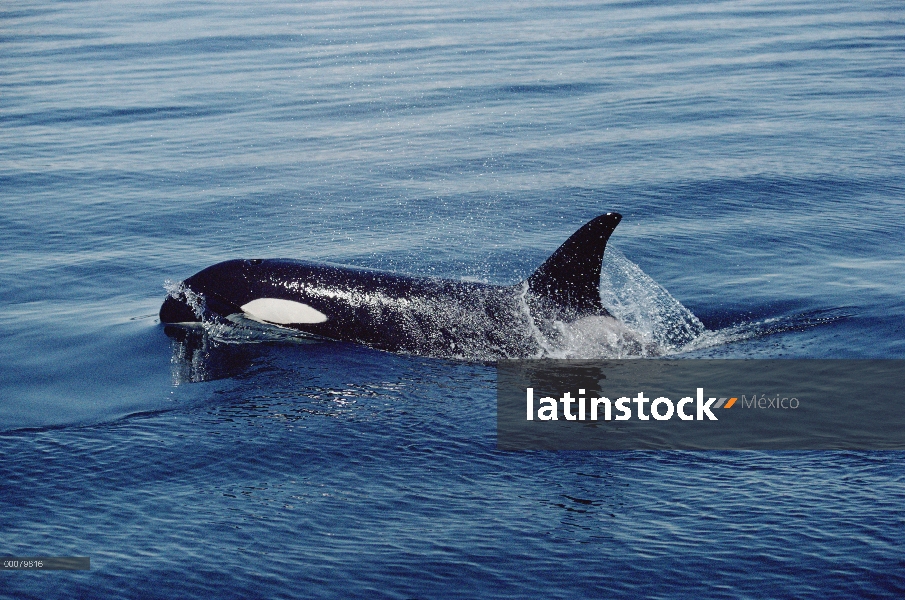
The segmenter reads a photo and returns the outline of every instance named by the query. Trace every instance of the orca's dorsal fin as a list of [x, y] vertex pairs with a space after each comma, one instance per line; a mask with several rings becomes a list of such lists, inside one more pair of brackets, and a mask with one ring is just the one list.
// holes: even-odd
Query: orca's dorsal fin
[[617, 213], [608, 213], [597, 217], [580, 228], [547, 259], [527, 280], [529, 290], [535, 297], [546, 300], [557, 308], [566, 309], [577, 315], [607, 313], [601, 303], [599, 290], [602, 259], [608, 239], [623, 217]]

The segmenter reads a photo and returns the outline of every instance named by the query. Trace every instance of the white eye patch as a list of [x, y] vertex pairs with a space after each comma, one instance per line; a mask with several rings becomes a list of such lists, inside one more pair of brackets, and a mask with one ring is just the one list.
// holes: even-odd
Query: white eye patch
[[327, 316], [314, 308], [303, 303], [287, 300], [271, 298], [258, 298], [240, 307], [247, 317], [256, 321], [283, 325], [294, 324], [313, 324], [327, 321]]

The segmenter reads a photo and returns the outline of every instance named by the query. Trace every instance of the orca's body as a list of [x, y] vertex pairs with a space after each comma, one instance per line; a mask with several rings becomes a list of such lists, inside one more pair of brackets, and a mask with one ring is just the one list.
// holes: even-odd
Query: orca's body
[[537, 332], [549, 332], [556, 322], [572, 322], [588, 316], [609, 316], [600, 301], [599, 288], [601, 262], [607, 241], [622, 217], [612, 212], [590, 221], [570, 237], [529, 279], [511, 287], [433, 278], [418, 278], [383, 272], [286, 259], [226, 261], [212, 266], [185, 280], [177, 293], [168, 296], [160, 311], [161, 323], [186, 324], [239, 316], [329, 339], [356, 342], [383, 350], [438, 356], [488, 355], [514, 357], [535, 356], [539, 344]]

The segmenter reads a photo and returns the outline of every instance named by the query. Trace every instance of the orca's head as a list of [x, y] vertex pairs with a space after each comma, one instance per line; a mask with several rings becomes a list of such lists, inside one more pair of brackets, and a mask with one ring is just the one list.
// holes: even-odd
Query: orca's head
[[238, 314], [255, 321], [279, 325], [314, 325], [328, 321], [328, 316], [321, 311], [309, 305], [294, 292], [287, 292], [285, 282], [307, 273], [305, 264], [279, 260], [250, 259], [228, 261], [211, 266], [187, 279], [168, 295], [160, 309], [160, 321], [166, 324], [190, 324], [209, 319], [222, 319]]
[[172, 290], [162, 304], [160, 311], [160, 321], [165, 324], [185, 324], [201, 322], [205, 316], [225, 316], [242, 311], [234, 301], [240, 299], [247, 287], [250, 272], [263, 261], [257, 260], [233, 260], [211, 266], [190, 277], [181, 283], [176, 290]]
[[164, 301], [159, 314], [160, 322], [166, 324], [189, 323], [196, 323], [201, 321], [200, 317], [185, 298], [184, 294], [181, 294], [177, 297], [170, 293]]
[[242, 309], [216, 292], [199, 286], [186, 280], [177, 291], [170, 293], [161, 306], [160, 315], [160, 321], [165, 324], [185, 324], [201, 322], [206, 317], [226, 317], [232, 314], [241, 313]]

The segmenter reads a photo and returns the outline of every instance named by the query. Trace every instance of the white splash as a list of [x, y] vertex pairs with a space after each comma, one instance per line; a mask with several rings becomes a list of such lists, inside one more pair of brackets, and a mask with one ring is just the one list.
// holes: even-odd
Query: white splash
[[[682, 349], [706, 331], [702, 322], [667, 291], [615, 248], [611, 246], [607, 249], [601, 269], [601, 299], [604, 306], [619, 322], [639, 336], [641, 345], [654, 351], [655, 355], [671, 354]], [[642, 355], [649, 355], [646, 350]]]

